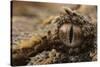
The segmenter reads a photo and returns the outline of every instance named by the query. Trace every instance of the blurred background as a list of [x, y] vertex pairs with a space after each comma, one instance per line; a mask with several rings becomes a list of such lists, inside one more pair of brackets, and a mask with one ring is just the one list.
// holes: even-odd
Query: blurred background
[[29, 2], [21, 1], [17, 1], [13, 0], [11, 3], [12, 17], [11, 15], [12, 23], [12, 45], [15, 45], [16, 43], [17, 42], [24, 39], [27, 39], [34, 35], [38, 33], [41, 33], [42, 34], [44, 30], [49, 30], [47, 29], [52, 28], [53, 28], [53, 26], [49, 27], [49, 28], [45, 29], [45, 26], [44, 25], [56, 16], [60, 16], [58, 15], [65, 13], [64, 9], [62, 8], [67, 8], [67, 7], [80, 13], [80, 14], [88, 16], [93, 22], [91, 23], [96, 23], [97, 17], [97, 6], [93, 5], [89, 5], [75, 4], [67, 4], [51, 3], [35, 2]]

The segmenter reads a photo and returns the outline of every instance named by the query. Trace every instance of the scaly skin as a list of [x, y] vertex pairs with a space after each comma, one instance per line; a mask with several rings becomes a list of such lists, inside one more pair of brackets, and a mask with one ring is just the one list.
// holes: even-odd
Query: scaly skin
[[[60, 62], [71, 62], [92, 61], [92, 57], [90, 57], [90, 52], [93, 52], [96, 48], [96, 32], [97, 34], [96, 29], [96, 24], [92, 24], [91, 22], [93, 21], [87, 19], [85, 16], [82, 16], [75, 12], [69, 9], [65, 9], [66, 13], [67, 14], [64, 14], [54, 19], [50, 20], [52, 26], [53, 25], [54, 25], [54, 29], [52, 30], [48, 30], [47, 34], [45, 36], [41, 36], [39, 39], [38, 37], [36, 41], [34, 38], [34, 36], [28, 40], [24, 41], [20, 44], [19, 45], [20, 48], [17, 50], [16, 51], [17, 55], [19, 56], [20, 53], [22, 53], [24, 57], [23, 57], [19, 59], [17, 56], [13, 58], [14, 54], [12, 56], [13, 61], [12, 62], [13, 65], [21, 65], [25, 65], [23, 61], [22, 63], [23, 64], [21, 64], [17, 63], [20, 62], [21, 59], [27, 59], [28, 61], [29, 57], [34, 57], [40, 53], [44, 51], [48, 51], [49, 50], [54, 49], [59, 52], [65, 55], [66, 58], [65, 61], [61, 60]], [[46, 63], [41, 63], [44, 64], [48, 64]], [[42, 58], [42, 61], [40, 63], [44, 60]], [[17, 57], [17, 60], [16, 62], [16, 58]], [[61, 58], [59, 57], [58, 57], [59, 59]], [[51, 63], [53, 63], [52, 61]], [[34, 62], [33, 63], [34, 65]]]

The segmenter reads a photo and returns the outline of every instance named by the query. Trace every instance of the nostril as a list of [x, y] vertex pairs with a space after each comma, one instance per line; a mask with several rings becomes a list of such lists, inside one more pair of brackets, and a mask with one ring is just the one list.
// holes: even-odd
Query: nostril
[[69, 40], [71, 44], [73, 37], [73, 25], [72, 25], [69, 32]]

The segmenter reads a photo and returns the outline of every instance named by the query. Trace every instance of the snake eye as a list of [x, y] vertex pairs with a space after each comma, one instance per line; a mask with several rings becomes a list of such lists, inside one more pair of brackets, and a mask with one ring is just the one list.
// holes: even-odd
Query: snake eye
[[75, 25], [69, 24], [64, 24], [60, 27], [59, 32], [59, 36], [61, 41], [68, 47], [75, 47], [80, 45], [82, 40], [82, 35], [80, 27]]

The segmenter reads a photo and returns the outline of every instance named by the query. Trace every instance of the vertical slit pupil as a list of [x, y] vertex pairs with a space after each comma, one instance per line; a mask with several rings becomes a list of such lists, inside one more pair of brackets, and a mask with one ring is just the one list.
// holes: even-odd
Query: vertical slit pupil
[[71, 26], [69, 34], [69, 40], [71, 44], [73, 37], [73, 26]]

